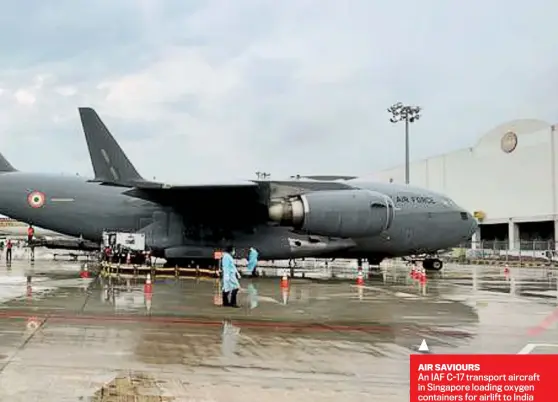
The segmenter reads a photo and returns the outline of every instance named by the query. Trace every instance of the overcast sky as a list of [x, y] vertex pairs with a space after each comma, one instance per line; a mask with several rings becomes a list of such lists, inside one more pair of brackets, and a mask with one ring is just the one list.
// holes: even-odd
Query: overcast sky
[[507, 120], [529, 116], [558, 123], [558, 3], [545, 0], [518, 1], [350, 0], [217, 0], [213, 1], [115, 0], [78, 1], [74, 0], [21, 0], [4, 6], [0, 18], [0, 151], [20, 170], [92, 174], [76, 107], [94, 106], [143, 176], [171, 180], [253, 178], [255, 170], [266, 171], [278, 178], [294, 174], [353, 174], [366, 176], [403, 162], [403, 125], [391, 126], [386, 108], [396, 100], [424, 106], [424, 118], [412, 127], [412, 157], [421, 158], [472, 145], [485, 131]]

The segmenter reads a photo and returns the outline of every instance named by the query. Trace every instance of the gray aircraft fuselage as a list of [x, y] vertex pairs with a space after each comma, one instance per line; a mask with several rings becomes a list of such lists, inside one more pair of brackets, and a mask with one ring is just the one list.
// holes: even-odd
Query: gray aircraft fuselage
[[[167, 207], [125, 194], [130, 188], [104, 185], [74, 176], [58, 176], [20, 172], [0, 172], [0, 213], [15, 219], [68, 235], [99, 242], [103, 230], [140, 231], [146, 233], [147, 245], [156, 250], [163, 250], [174, 247], [187, 246], [219, 247], [218, 244], [202, 244], [185, 237], [183, 217]], [[445, 196], [424, 189], [390, 183], [369, 183], [350, 180], [345, 183], [358, 188], [380, 192], [390, 197], [395, 203], [394, 219], [388, 230], [378, 236], [354, 239], [339, 239], [339, 249], [326, 247], [321, 251], [315, 247], [296, 247], [309, 235], [292, 233], [289, 228], [266, 225], [261, 225], [254, 234], [238, 234], [234, 241], [237, 247], [253, 246], [259, 249], [262, 259], [275, 259], [308, 257], [323, 254], [331, 257], [368, 258], [372, 256], [393, 257], [432, 252], [455, 246], [469, 239], [478, 224], [471, 215]], [[28, 195], [36, 190], [46, 195], [44, 205], [35, 209], [29, 205]], [[345, 245], [352, 244], [348, 249]]]

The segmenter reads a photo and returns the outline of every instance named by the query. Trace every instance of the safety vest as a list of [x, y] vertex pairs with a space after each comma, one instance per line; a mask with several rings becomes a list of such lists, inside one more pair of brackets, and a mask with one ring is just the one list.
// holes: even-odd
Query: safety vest
[[28, 236], [33, 236], [34, 234], [34, 229], [31, 227], [29, 227], [27, 231]]

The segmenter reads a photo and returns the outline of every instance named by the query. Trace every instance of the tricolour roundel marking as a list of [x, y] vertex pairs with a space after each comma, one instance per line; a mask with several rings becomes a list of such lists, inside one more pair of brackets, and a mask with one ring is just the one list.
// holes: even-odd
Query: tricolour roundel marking
[[43, 206], [45, 202], [46, 198], [44, 193], [37, 191], [33, 191], [28, 195], [27, 200], [29, 205], [34, 208], [39, 208]]

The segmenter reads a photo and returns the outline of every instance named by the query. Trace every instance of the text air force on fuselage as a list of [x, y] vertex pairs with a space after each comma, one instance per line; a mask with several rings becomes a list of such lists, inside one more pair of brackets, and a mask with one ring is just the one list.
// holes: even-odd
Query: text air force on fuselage
[[424, 196], [395, 196], [394, 199], [395, 204], [411, 203], [430, 204], [435, 204], [436, 202], [432, 197]]

